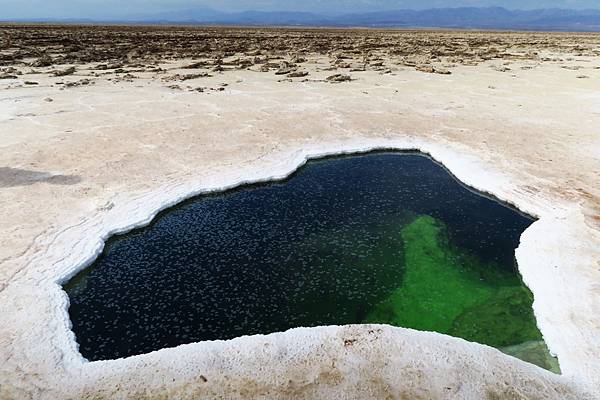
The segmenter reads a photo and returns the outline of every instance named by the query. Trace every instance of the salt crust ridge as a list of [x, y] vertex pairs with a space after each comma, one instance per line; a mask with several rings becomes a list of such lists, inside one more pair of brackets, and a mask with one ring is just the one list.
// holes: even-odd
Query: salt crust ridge
[[[555, 296], [556, 283], [534, 279], [548, 261], [540, 263], [540, 253], [546, 253], [564, 233], [561, 222], [567, 218], [582, 221], [576, 210], [530, 202], [506, 189], [508, 177], [500, 174], [493, 174], [480, 168], [475, 157], [455, 153], [442, 146], [415, 139], [364, 139], [349, 142], [320, 144], [300, 150], [271, 154], [267, 167], [259, 165], [236, 176], [215, 176], [213, 182], [176, 184], [166, 190], [161, 189], [116, 206], [103, 218], [96, 218], [68, 234], [77, 245], [78, 260], [74, 263], [69, 256], [55, 266], [54, 277], [46, 276], [52, 285], [45, 285], [52, 303], [60, 312], [60, 329], [55, 338], [64, 352], [63, 367], [67, 370], [81, 370], [89, 385], [97, 379], [103, 380], [119, 371], [135, 370], [149, 361], [170, 365], [183, 356], [186, 364], [197, 363], [201, 365], [207, 351], [214, 357], [214, 353], [223, 351], [223, 357], [227, 357], [232, 350], [259, 348], [270, 342], [303, 347], [307, 339], [317, 342], [341, 336], [372, 336], [374, 331], [385, 342], [398, 340], [402, 344], [417, 344], [417, 348], [435, 353], [436, 348], [442, 351], [436, 356], [429, 354], [427, 358], [442, 359], [452, 355], [463, 361], [476, 359], [483, 368], [477, 368], [474, 378], [479, 374], [509, 374], [513, 380], [520, 374], [529, 375], [526, 381], [534, 377], [550, 387], [574, 386], [579, 388], [570, 393], [556, 393], [559, 398], [592, 398], [591, 393], [585, 393], [585, 386], [598, 383], [598, 378], [586, 377], [594, 382], [578, 381], [571, 371], [581, 370], [578, 361], [569, 356], [569, 347], [560, 339], [564, 333], [548, 322], [553, 310], [553, 301], [546, 302], [545, 296]], [[227, 190], [245, 184], [284, 179], [303, 165], [310, 159], [333, 155], [364, 152], [381, 149], [412, 150], [423, 152], [442, 164], [456, 177], [471, 188], [490, 194], [540, 219], [523, 233], [516, 255], [523, 279], [536, 296], [533, 307], [541, 330], [551, 351], [559, 357], [564, 376], [556, 376], [540, 369], [504, 355], [486, 346], [470, 343], [443, 335], [377, 325], [334, 327], [300, 328], [281, 333], [240, 338], [229, 341], [218, 341], [188, 344], [126, 359], [88, 363], [78, 352], [68, 313], [68, 297], [59, 286], [92, 262], [102, 251], [105, 240], [113, 235], [146, 225], [161, 211], [191, 197], [204, 193]], [[479, 397], [486, 385], [468, 381], [462, 375], [460, 393], [469, 397]], [[545, 398], [549, 393], [527, 393], [517, 380], [506, 388], [507, 392]], [[114, 392], [110, 395], [123, 398], [140, 391]], [[444, 371], [449, 374], [457, 366], [446, 359]], [[401, 360], [414, 366], [424, 364], [417, 359]], [[568, 261], [556, 254], [551, 254], [553, 261], [560, 258], [563, 265]], [[430, 389], [421, 391], [436, 396], [434, 383]], [[342, 394], [330, 388], [328, 395], [336, 397]], [[407, 387], [418, 386], [418, 381], [404, 383]], [[456, 370], [452, 374], [463, 375], [465, 370]], [[90, 389], [84, 387], [81, 393], [87, 395]], [[86, 238], [79, 237], [82, 231], [86, 232]], [[422, 368], [428, 373], [435, 368]], [[210, 368], [203, 376], [211, 376]], [[273, 388], [277, 396], [284, 395]], [[445, 376], [445, 385], [451, 385]]]

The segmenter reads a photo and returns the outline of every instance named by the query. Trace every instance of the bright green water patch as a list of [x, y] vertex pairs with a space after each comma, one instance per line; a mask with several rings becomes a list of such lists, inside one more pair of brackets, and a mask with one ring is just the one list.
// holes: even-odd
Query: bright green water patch
[[[382, 323], [428, 331], [435, 331], [500, 348], [506, 348], [527, 342], [538, 343], [543, 339], [537, 327], [532, 309], [533, 297], [515, 273], [480, 260], [476, 257], [450, 244], [444, 225], [430, 216], [421, 216], [401, 229], [400, 233], [404, 246], [404, 278], [402, 284], [368, 314], [365, 322]], [[528, 347], [531, 362], [547, 368], [548, 351], [545, 347]], [[506, 351], [516, 356], [522, 353]]]

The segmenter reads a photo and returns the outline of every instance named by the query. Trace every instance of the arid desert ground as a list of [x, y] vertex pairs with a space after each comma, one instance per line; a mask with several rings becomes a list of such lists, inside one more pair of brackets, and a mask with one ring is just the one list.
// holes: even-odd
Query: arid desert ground
[[[0, 399], [201, 398], [600, 399], [600, 34], [435, 31], [114, 26], [1, 25], [0, 30], [0, 384]], [[532, 292], [538, 325], [551, 352], [557, 356], [563, 373], [559, 376], [508, 356], [492, 348], [443, 335], [378, 325], [302, 328], [275, 334], [192, 344], [119, 360], [88, 362], [79, 355], [67, 312], [68, 299], [60, 285], [96, 258], [108, 236], [149, 222], [157, 212], [197, 193], [286, 176], [313, 156], [378, 149], [419, 149], [443, 164], [463, 183], [506, 201], [539, 219], [523, 233], [516, 256], [521, 276]]]

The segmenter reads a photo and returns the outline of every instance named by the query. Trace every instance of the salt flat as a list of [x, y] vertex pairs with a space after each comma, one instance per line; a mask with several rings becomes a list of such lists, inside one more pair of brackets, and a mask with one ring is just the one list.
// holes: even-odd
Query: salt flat
[[[0, 398], [487, 398], [600, 398], [600, 189], [600, 51], [596, 35], [449, 32], [183, 29], [177, 35], [166, 28], [47, 28], [3, 26], [0, 30], [12, 38], [0, 52], [4, 79], [0, 79], [0, 315]], [[127, 359], [87, 363], [78, 353], [67, 313], [67, 297], [59, 285], [94, 259], [108, 236], [148, 222], [160, 210], [195, 194], [288, 175], [310, 157], [379, 148], [420, 149], [442, 163], [462, 182], [511, 203], [540, 219], [524, 232], [516, 253], [520, 272], [535, 296], [534, 309], [538, 324], [551, 351], [558, 356], [563, 375], [555, 375], [487, 347], [442, 335], [377, 325], [293, 329], [283, 333], [185, 345]], [[351, 80], [337, 83], [326, 79], [338, 73]], [[46, 37], [62, 39], [34, 51]], [[34, 66], [48, 53], [53, 63]], [[75, 72], [58, 76], [73, 65]], [[303, 70], [307, 76], [290, 77]]]

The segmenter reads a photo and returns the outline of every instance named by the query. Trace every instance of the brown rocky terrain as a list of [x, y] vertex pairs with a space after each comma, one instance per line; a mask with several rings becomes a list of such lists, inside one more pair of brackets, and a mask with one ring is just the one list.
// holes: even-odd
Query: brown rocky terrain
[[[600, 56], [597, 34], [493, 32], [400, 30], [260, 28], [140, 26], [12, 25], [0, 25], [0, 63], [4, 77], [39, 72], [47, 72], [59, 76], [75, 72], [73, 69], [59, 70], [55, 66], [85, 64], [88, 71], [99, 75], [110, 74], [131, 74], [145, 71], [164, 72], [158, 66], [161, 62], [183, 59], [194, 59], [188, 69], [220, 72], [228, 70], [253, 68], [263, 72], [274, 72], [280, 75], [305, 76], [297, 70], [313, 56], [328, 56], [331, 71], [373, 70], [385, 73], [401, 67], [413, 68], [425, 72], [447, 74], [458, 65], [472, 66], [488, 60], [503, 60], [508, 62], [520, 60], [565, 62], [569, 57], [548, 57], [543, 53], [559, 53], [566, 56]], [[510, 67], [498, 67], [498, 71], [509, 71]]]

